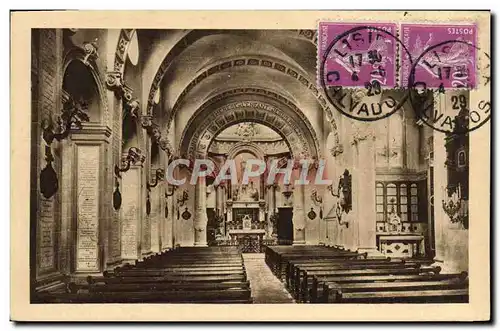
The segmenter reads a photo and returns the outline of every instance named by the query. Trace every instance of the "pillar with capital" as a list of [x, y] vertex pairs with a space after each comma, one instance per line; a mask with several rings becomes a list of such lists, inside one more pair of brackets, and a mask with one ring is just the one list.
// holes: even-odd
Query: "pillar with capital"
[[371, 125], [363, 122], [362, 127], [356, 125], [351, 143], [355, 149], [354, 153], [353, 172], [353, 199], [354, 204], [353, 208], [356, 212], [354, 228], [354, 235], [357, 240], [355, 244], [359, 252], [368, 252], [368, 254], [373, 256], [382, 255], [377, 251], [376, 240], [376, 199], [374, 191], [376, 174], [375, 169], [375, 155], [374, 151], [375, 145], [375, 134]]
[[[292, 220], [294, 229], [294, 236], [293, 245], [305, 245], [306, 218], [304, 207], [304, 184], [302, 183], [298, 185], [294, 185], [295, 187], [293, 191], [293, 216]], [[300, 164], [293, 172], [292, 180], [300, 178], [300, 173], [302, 170], [302, 164]]]
[[276, 183], [272, 183], [274, 184], [266, 185], [266, 190], [267, 212], [268, 217], [267, 222], [267, 237], [272, 238], [274, 233], [278, 229], [274, 229], [273, 220], [272, 218], [274, 218], [278, 216], [273, 214], [277, 213], [275, 192], [276, 188]]
[[194, 225], [194, 246], [207, 246], [207, 227], [208, 219], [206, 211], [206, 184], [205, 177], [201, 175], [198, 179], [195, 189], [195, 202]]
[[[456, 191], [449, 196], [448, 189], [453, 188], [453, 183], [450, 182], [449, 169], [446, 165], [450, 165], [456, 164], [454, 160], [454, 153], [450, 153], [446, 148], [447, 139], [451, 137], [439, 131], [433, 130], [433, 182], [434, 224], [435, 248], [434, 264], [441, 267], [443, 273], [454, 273], [463, 271], [467, 271], [469, 263], [469, 237], [468, 230], [459, 222], [453, 222], [452, 217], [456, 215], [448, 214], [445, 207], [448, 203], [453, 202], [457, 195], [461, 197], [460, 191]], [[443, 114], [452, 118], [457, 117], [457, 112], [450, 105], [453, 96], [465, 95], [468, 100], [469, 104], [474, 104], [474, 92], [458, 91], [448, 91], [444, 94], [440, 94], [436, 93], [434, 97], [434, 111], [438, 114]], [[467, 204], [467, 200], [459, 200], [461, 204]], [[470, 176], [468, 170], [466, 176]]]

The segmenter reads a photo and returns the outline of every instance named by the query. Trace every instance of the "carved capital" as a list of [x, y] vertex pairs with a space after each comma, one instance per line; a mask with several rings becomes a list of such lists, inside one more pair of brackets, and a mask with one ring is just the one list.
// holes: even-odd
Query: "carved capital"
[[152, 119], [152, 115], [143, 115], [140, 117], [141, 121], [141, 126], [145, 129], [146, 129], [150, 128], [153, 124]]
[[339, 143], [334, 146], [334, 147], [330, 149], [331, 155], [334, 157], [336, 157], [344, 152], [343, 144]]
[[123, 80], [121, 72], [117, 71], [106, 72], [106, 86], [111, 90], [115, 92], [121, 92], [121, 90], [123, 86]]
[[97, 37], [94, 41], [90, 42], [84, 42], [82, 46], [82, 47], [86, 54], [84, 59], [83, 62], [84, 64], [89, 65], [89, 60], [96, 61], [99, 57], [98, 50], [98, 46], [97, 41], [98, 41]]
[[130, 113], [133, 117], [137, 118], [140, 115], [138, 115], [140, 112], [140, 103], [136, 98], [125, 103], [124, 107], [126, 111]]
[[125, 84], [123, 84], [122, 89], [122, 95], [125, 101], [129, 102], [132, 101], [133, 95], [133, 89]]
[[372, 128], [369, 124], [365, 124], [367, 125], [362, 128], [357, 125], [354, 126], [351, 143], [352, 145], [356, 145], [363, 141], [373, 140], [375, 139], [375, 135]]
[[146, 159], [145, 155], [144, 155], [140, 149], [133, 147], [129, 149], [128, 153], [124, 153], [123, 152], [121, 162], [122, 160], [122, 164], [127, 165], [125, 164], [130, 163], [134, 165], [142, 166]]
[[168, 139], [169, 138], [163, 137], [159, 139], [159, 146], [162, 150], [166, 152], [170, 155], [174, 154], [173, 153], [173, 149]]

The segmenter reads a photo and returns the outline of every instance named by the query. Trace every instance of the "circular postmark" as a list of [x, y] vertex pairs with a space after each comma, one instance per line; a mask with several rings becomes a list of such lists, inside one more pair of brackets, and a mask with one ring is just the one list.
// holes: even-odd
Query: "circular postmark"
[[336, 36], [328, 45], [320, 58], [319, 76], [319, 82], [327, 98], [334, 107], [344, 115], [353, 119], [369, 122], [385, 118], [393, 114], [401, 108], [408, 98], [408, 89], [397, 89], [397, 81], [399, 54], [404, 54], [411, 64], [411, 55], [406, 47], [395, 35], [395, 26], [392, 32], [387, 28], [371, 26], [359, 26], [348, 30]]
[[[489, 54], [480, 51], [478, 47], [467, 41], [459, 40], [447, 40], [429, 47], [414, 61], [409, 75], [408, 86], [410, 102], [417, 118], [425, 124], [437, 131], [450, 134], [466, 134], [481, 127], [490, 119], [491, 103], [489, 96], [485, 98], [481, 93], [474, 97], [475, 89], [483, 89], [489, 84]], [[442, 93], [444, 102], [440, 107], [435, 107], [436, 100], [440, 97]], [[477, 66], [476, 62], [484, 64], [482, 69]], [[481, 75], [475, 74], [477, 69]]]

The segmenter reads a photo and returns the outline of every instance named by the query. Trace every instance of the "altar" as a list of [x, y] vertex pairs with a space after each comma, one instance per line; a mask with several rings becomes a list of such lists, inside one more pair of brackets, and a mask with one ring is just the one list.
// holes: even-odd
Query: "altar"
[[403, 227], [403, 223], [399, 215], [397, 214], [393, 205], [382, 232], [377, 230], [376, 235], [376, 243], [379, 248], [380, 252], [388, 257], [401, 258], [410, 258], [418, 256], [425, 256], [425, 239], [423, 235], [418, 233], [409, 232], [409, 226]]
[[424, 236], [419, 234], [405, 233], [377, 233], [377, 245], [379, 245], [381, 253], [389, 257], [400, 258], [408, 258], [420, 256], [425, 256], [425, 247]]
[[215, 226], [217, 229], [212, 244], [221, 246], [228, 245], [235, 245], [239, 247], [241, 251], [246, 253], [253, 252], [260, 252], [263, 243], [272, 244], [278, 240], [270, 216], [277, 211], [275, 200], [275, 187], [271, 186], [265, 187], [263, 177], [251, 180], [248, 183], [220, 185], [213, 189], [213, 199]]
[[230, 223], [230, 227], [228, 230], [229, 239], [233, 244], [237, 245], [242, 253], [257, 253], [261, 252], [261, 243], [266, 232], [264, 228], [265, 223], [258, 218], [258, 204], [256, 208], [233, 208], [233, 210], [239, 210], [233, 222]]
[[232, 242], [236, 243], [242, 253], [260, 253], [261, 249], [262, 241], [266, 231], [262, 229], [236, 229], [234, 230], [229, 230], [229, 235]]

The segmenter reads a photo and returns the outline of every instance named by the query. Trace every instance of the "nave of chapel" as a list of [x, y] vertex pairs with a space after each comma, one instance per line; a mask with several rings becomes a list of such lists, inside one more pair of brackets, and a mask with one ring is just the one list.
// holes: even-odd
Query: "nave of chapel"
[[[129, 272], [145, 279], [183, 272], [211, 280], [218, 291], [227, 287], [220, 277], [245, 285], [245, 290], [221, 296], [221, 302], [267, 302], [265, 293], [266, 276], [291, 293], [271, 295], [271, 302], [312, 301], [284, 266], [287, 256], [351, 258], [361, 257], [368, 260], [405, 261], [413, 266], [452, 275], [468, 272], [468, 138], [438, 133], [417, 119], [409, 99], [395, 114], [372, 123], [349, 119], [334, 108], [316, 83], [316, 30], [216, 30], [36, 29], [32, 30], [31, 83], [31, 168], [30, 273], [32, 295], [73, 291], [85, 293], [85, 286], [106, 276]], [[297, 185], [279, 180], [268, 184], [264, 175], [241, 182], [246, 163], [253, 159], [285, 168], [288, 159], [306, 159], [324, 162], [323, 177], [332, 180], [332, 185]], [[168, 167], [177, 159], [209, 159], [216, 167], [209, 175], [189, 184], [192, 167], [179, 165], [174, 170], [174, 177], [188, 180], [179, 186], [166, 181]], [[237, 180], [216, 181], [216, 175], [228, 160], [234, 160]], [[172, 293], [173, 301], [195, 302], [196, 291], [180, 287], [186, 294]], [[389, 98], [404, 99], [402, 90], [385, 90], [379, 99]], [[458, 209], [451, 211], [447, 203], [458, 196]], [[249, 268], [269, 268], [252, 274]], [[200, 293], [207, 288], [189, 284]], [[137, 302], [147, 301], [148, 295], [140, 295]], [[94, 301], [106, 303], [105, 294]], [[147, 269], [162, 266], [162, 272]], [[163, 292], [172, 289], [162, 285]], [[435, 102], [437, 108], [445, 103]]]

